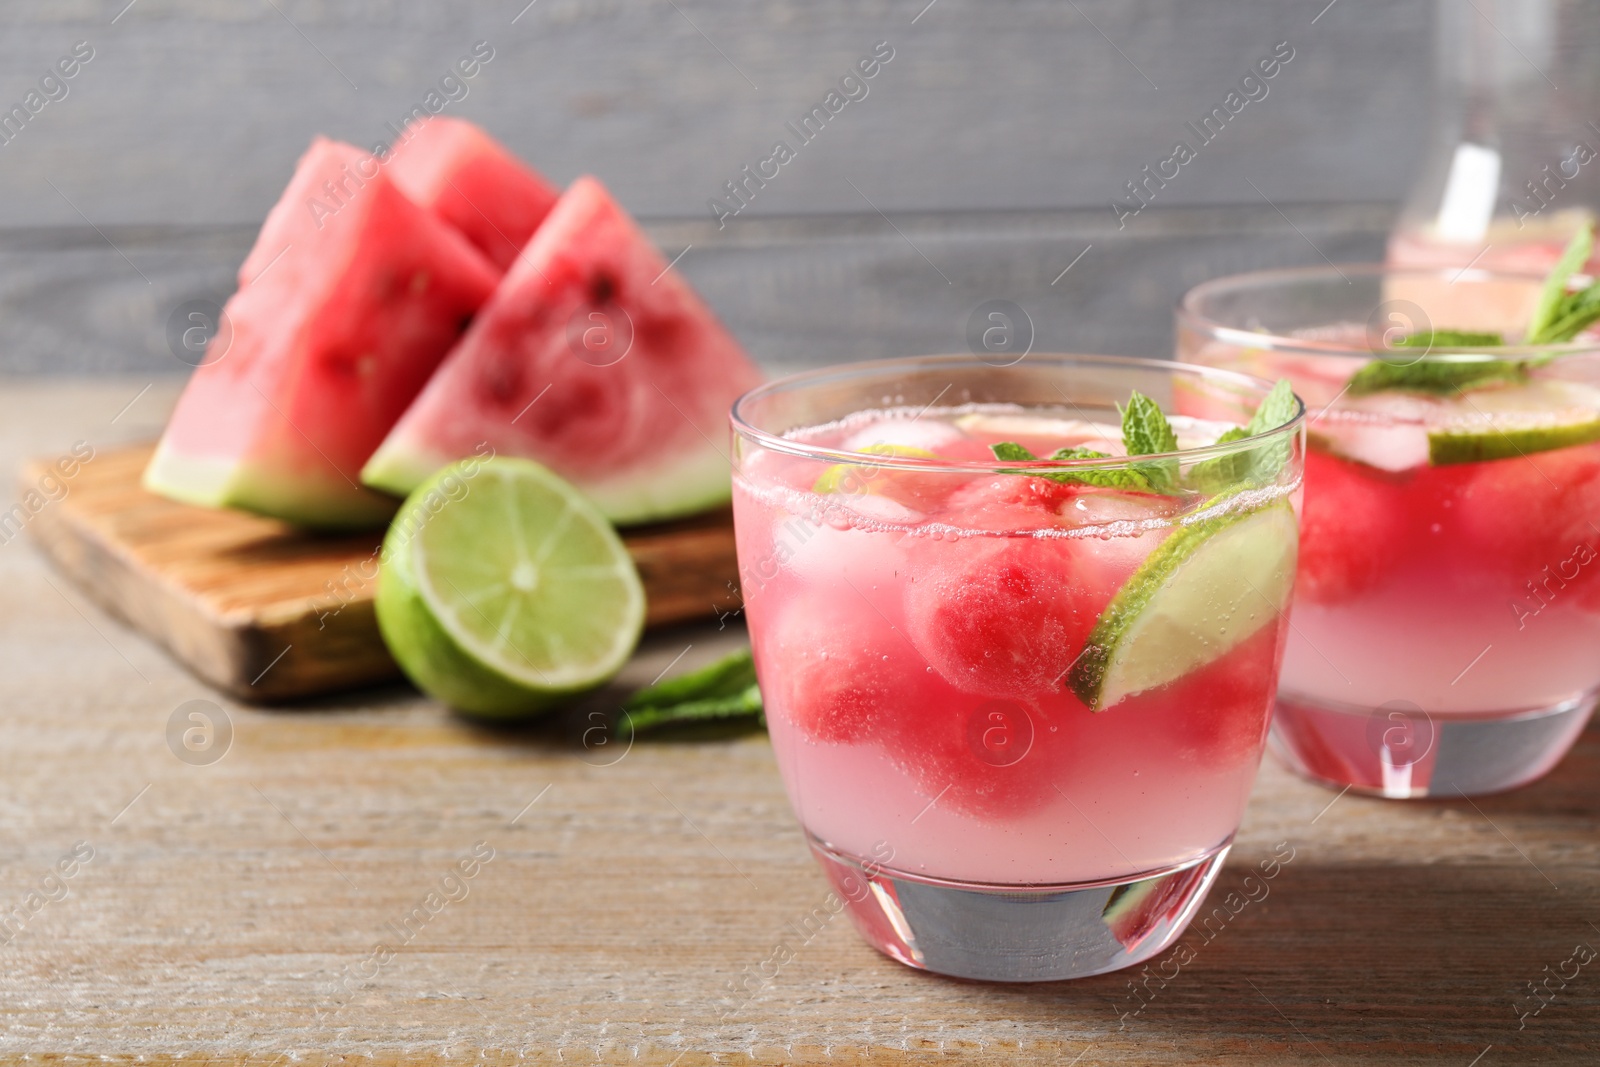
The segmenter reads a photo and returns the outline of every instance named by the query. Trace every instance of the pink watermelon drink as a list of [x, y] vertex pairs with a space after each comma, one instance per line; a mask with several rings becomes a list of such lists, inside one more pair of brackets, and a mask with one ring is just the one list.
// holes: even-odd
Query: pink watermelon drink
[[[1112, 970], [1155, 954], [1181, 932], [1226, 854], [1259, 763], [1281, 654], [1296, 545], [1300, 403], [1256, 379], [1151, 361], [1040, 356], [1005, 371], [956, 356], [894, 361], [802, 375], [753, 391], [735, 407], [735, 511], [742, 586], [772, 739], [794, 810], [868, 941], [911, 965], [981, 979], [1044, 980]], [[1172, 398], [1201, 388], [1221, 405], [1209, 419], [1166, 417], [1145, 394]]]
[[[1600, 402], [1600, 348], [1587, 338], [1543, 346], [1469, 348], [1425, 324], [1456, 325], [1470, 308], [1473, 328], [1518, 338], [1541, 296], [1540, 278], [1472, 272], [1411, 273], [1346, 267], [1240, 276], [1206, 284], [1186, 295], [1179, 311], [1179, 353], [1186, 361], [1290, 377], [1310, 409], [1299, 579], [1274, 728], [1274, 746], [1294, 768], [1319, 780], [1394, 797], [1486, 792], [1515, 787], [1550, 770], [1582, 730], [1600, 683]], [[1434, 352], [1402, 344], [1409, 336], [1431, 339]]]

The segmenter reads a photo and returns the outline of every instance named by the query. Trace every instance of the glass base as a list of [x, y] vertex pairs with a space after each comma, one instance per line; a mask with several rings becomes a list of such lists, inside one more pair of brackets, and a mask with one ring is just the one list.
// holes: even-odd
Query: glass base
[[1280, 759], [1299, 774], [1330, 787], [1399, 799], [1482, 795], [1513, 789], [1540, 778], [1557, 764], [1580, 735], [1597, 701], [1594, 691], [1554, 706], [1495, 715], [1451, 716], [1430, 713], [1401, 701], [1375, 709], [1308, 700], [1279, 693], [1271, 731], [1271, 748]]
[[881, 952], [909, 966], [959, 978], [1012, 982], [1036, 982], [1080, 978], [1136, 965], [1160, 953], [1182, 934], [1214, 881], [1231, 846], [1231, 838], [1196, 861], [1124, 880], [1062, 885], [1004, 886], [943, 881], [897, 871], [848, 856], [811, 837], [811, 846], [862, 937]]

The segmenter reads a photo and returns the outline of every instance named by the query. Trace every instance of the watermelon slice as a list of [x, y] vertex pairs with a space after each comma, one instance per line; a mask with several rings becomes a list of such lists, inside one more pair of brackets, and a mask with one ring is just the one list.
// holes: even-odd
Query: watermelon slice
[[384, 167], [397, 186], [415, 202], [451, 224], [503, 271], [507, 270], [558, 199], [560, 192], [476, 125], [461, 119], [432, 117], [409, 124]]
[[294, 176], [264, 225], [251, 256], [272, 261], [226, 303], [232, 338], [226, 350], [200, 366], [189, 381], [145, 476], [146, 488], [182, 501], [211, 506], [234, 506], [312, 526], [353, 527], [383, 522], [397, 503], [357, 484], [360, 468], [494, 289], [497, 272], [459, 233], [407, 199], [360, 148], [318, 138], [300, 161]]
[[583, 489], [614, 523], [645, 522], [693, 513], [729, 499], [730, 473], [725, 453], [730, 402], [759, 381], [759, 373], [736, 342], [595, 178], [581, 178], [563, 195], [483, 311], [361, 473], [365, 483], [403, 496], [445, 465], [487, 444], [499, 454], [531, 457]]

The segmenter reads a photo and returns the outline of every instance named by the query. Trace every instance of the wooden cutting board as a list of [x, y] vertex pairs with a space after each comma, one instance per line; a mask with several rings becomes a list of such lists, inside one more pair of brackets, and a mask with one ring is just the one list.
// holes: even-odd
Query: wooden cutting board
[[[103, 606], [158, 641], [200, 677], [243, 701], [270, 702], [314, 695], [394, 678], [400, 673], [380, 638], [372, 605], [380, 531], [349, 535], [320, 535], [247, 513], [187, 506], [144, 491], [139, 480], [154, 446], [147, 444], [99, 452], [66, 482], [67, 494], [39, 510], [28, 525], [37, 542], [57, 567]], [[726, 509], [687, 520], [628, 530], [623, 536], [643, 580], [648, 600], [647, 625], [655, 626], [734, 612], [740, 607], [731, 512]], [[33, 490], [53, 464], [41, 459], [24, 466], [23, 487]]]

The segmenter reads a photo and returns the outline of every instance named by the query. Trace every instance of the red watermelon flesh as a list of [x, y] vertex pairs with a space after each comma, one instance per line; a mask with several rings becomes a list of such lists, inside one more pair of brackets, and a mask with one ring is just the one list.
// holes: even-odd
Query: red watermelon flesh
[[535, 459], [584, 490], [615, 523], [645, 522], [693, 513], [728, 499], [731, 477], [726, 457], [727, 414], [733, 399], [759, 382], [759, 373], [737, 343], [596, 179], [582, 177], [563, 195], [481, 314], [361, 473], [367, 484], [399, 494], [407, 493], [443, 466], [488, 444], [498, 453]]
[[394, 182], [412, 200], [454, 226], [502, 271], [507, 270], [556, 202], [560, 192], [474, 123], [454, 118], [436, 117], [415, 121], [407, 127], [384, 167]]
[[[279, 203], [269, 215], [251, 257], [273, 261], [226, 303], [232, 338], [221, 354], [211, 353], [190, 379], [144, 478], [147, 488], [182, 501], [211, 506], [234, 506], [312, 526], [350, 527], [381, 523], [393, 512], [396, 502], [357, 484], [361, 467], [494, 289], [498, 273], [460, 234], [407, 199], [360, 148], [318, 138], [301, 160]], [[326, 182], [344, 186], [339, 199], [328, 195]]]

